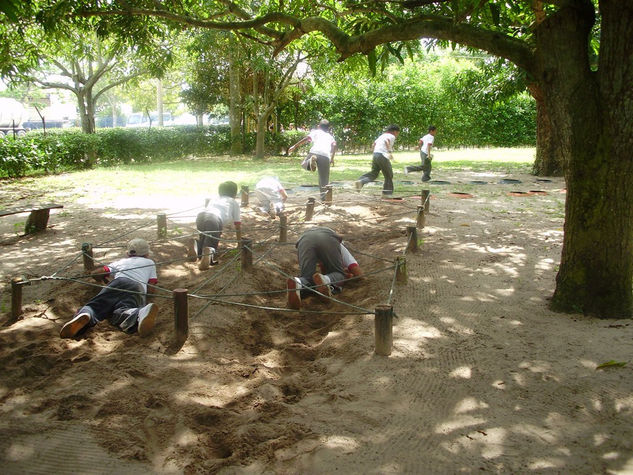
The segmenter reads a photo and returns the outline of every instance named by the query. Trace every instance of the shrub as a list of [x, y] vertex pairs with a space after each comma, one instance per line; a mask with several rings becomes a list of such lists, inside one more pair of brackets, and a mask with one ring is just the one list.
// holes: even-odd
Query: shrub
[[230, 129], [226, 126], [204, 128], [192, 126], [143, 129], [116, 128], [112, 129], [100, 129], [94, 134], [86, 134], [76, 130], [55, 130], [44, 133], [39, 131], [31, 132], [22, 137], [8, 138], [0, 141], [0, 177], [18, 177], [38, 171], [53, 173], [65, 170], [77, 170], [91, 168], [98, 164], [106, 166], [133, 163], [144, 163], [177, 160], [189, 156], [215, 155], [228, 153], [230, 146]]

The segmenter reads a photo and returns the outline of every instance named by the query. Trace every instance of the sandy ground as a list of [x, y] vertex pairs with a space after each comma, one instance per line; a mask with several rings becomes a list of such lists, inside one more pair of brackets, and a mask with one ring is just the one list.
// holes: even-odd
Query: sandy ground
[[[350, 282], [334, 304], [306, 298], [304, 313], [285, 312], [285, 275], [298, 272], [293, 245], [277, 243], [279, 223], [258, 215], [253, 207], [243, 209], [244, 234], [254, 240], [254, 270], [242, 273], [234, 252], [222, 254], [220, 265], [203, 272], [186, 259], [186, 243], [199, 201], [151, 199], [153, 206], [140, 207], [133, 196], [119, 203], [85, 196], [52, 213], [47, 232], [20, 237], [25, 215], [0, 218], [3, 324], [0, 328], [0, 461], [3, 473], [592, 473], [633, 473], [633, 365], [596, 369], [602, 362], [630, 362], [633, 326], [629, 320], [596, 320], [577, 314], [557, 314], [547, 310], [560, 257], [565, 194], [562, 179], [537, 182], [534, 177], [462, 172], [440, 177], [451, 184], [431, 184], [432, 197], [418, 252], [407, 256], [408, 283], [393, 286], [393, 260], [406, 249], [405, 227], [414, 225], [419, 195], [392, 201], [380, 200], [373, 185], [356, 194], [349, 183], [335, 187], [335, 202], [330, 208], [317, 205], [313, 223], [303, 222], [306, 197], [314, 191], [298, 191], [290, 196], [288, 241], [292, 243], [307, 226], [325, 224], [343, 234], [367, 275], [362, 281]], [[122, 255], [125, 240], [138, 235], [152, 240], [153, 257], [159, 263], [160, 309], [156, 330], [146, 339], [123, 334], [104, 322], [77, 340], [59, 339], [60, 327], [98, 288], [70, 280], [35, 281], [24, 288], [24, 313], [17, 322], [9, 322], [11, 277], [82, 277], [81, 242], [93, 243], [97, 261], [109, 262]], [[393, 353], [388, 357], [374, 355], [374, 308], [392, 298], [394, 306]], [[175, 343], [171, 289], [189, 288], [189, 338], [182, 346]], [[169, 239], [157, 241], [155, 213], [194, 210], [168, 216]], [[2, 205], [31, 202], [38, 196], [3, 194]], [[521, 180], [516, 184], [499, 184], [504, 177]], [[451, 191], [469, 192], [470, 199], [452, 195]], [[509, 191], [545, 191], [512, 196]], [[224, 242], [225, 252], [236, 245]]]

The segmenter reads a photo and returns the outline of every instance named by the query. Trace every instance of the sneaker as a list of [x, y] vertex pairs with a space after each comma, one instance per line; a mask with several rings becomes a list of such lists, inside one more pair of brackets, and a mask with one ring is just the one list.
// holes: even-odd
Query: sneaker
[[316, 171], [317, 167], [317, 157], [314, 155], [313, 154], [310, 158], [310, 170], [312, 171]]
[[363, 183], [359, 180], [358, 179], [355, 183], [355, 185], [356, 191], [360, 192], [363, 186]]
[[144, 337], [150, 333], [154, 326], [157, 313], [158, 313], [158, 307], [153, 303], [151, 303], [139, 309], [138, 316], [138, 332], [139, 336]]
[[426, 182], [430, 180], [431, 179], [430, 176], [423, 176], [421, 180], [422, 182]]
[[301, 298], [300, 294], [301, 284], [298, 278], [287, 278], [287, 288], [288, 292], [287, 297], [287, 307], [293, 309], [299, 310], [301, 307]]
[[409, 171], [408, 172], [408, 168], [406, 165], [403, 170], [404, 174], [404, 175], [408, 175]]
[[217, 252], [214, 248], [211, 248], [210, 253], [210, 257], [209, 261], [210, 265], [218, 265]]
[[89, 323], [91, 319], [90, 314], [86, 313], [80, 313], [73, 318], [65, 324], [62, 328], [60, 332], [60, 338], [73, 338]]
[[315, 273], [313, 276], [313, 280], [316, 286], [315, 290], [322, 294], [318, 296], [322, 299], [326, 299], [332, 296], [332, 291], [330, 287], [330, 279], [326, 276], [320, 273]]

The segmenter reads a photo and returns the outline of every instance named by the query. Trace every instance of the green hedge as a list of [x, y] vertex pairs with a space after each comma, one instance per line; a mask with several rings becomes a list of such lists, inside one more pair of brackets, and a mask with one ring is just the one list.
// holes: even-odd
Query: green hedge
[[228, 127], [203, 128], [195, 127], [184, 127], [144, 129], [128, 129], [122, 128], [100, 129], [94, 134], [85, 134], [78, 130], [57, 130], [49, 131], [45, 134], [39, 131], [30, 132], [24, 136], [15, 138], [7, 137], [0, 141], [0, 177], [18, 177], [39, 172], [52, 173], [68, 170], [77, 170], [91, 168], [97, 165], [111, 166], [119, 164], [156, 162], [175, 160], [190, 156], [220, 155], [228, 153], [230, 146], [230, 132]]

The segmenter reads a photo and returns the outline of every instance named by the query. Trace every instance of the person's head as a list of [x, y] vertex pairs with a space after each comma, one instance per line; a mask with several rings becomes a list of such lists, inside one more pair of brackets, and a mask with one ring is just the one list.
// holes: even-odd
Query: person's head
[[232, 181], [227, 181], [220, 184], [218, 190], [220, 197], [226, 197], [235, 198], [237, 195], [238, 187], [236, 183]]
[[385, 129], [386, 134], [387, 133], [390, 133], [395, 136], [397, 137], [400, 131], [400, 127], [398, 125], [394, 124], [390, 125]]
[[318, 128], [326, 132], [329, 132], [330, 128], [330, 124], [328, 120], [324, 119], [323, 119], [319, 122], [318, 127]]
[[128, 242], [127, 249], [127, 256], [132, 257], [136, 256], [143, 257], [149, 255], [150, 250], [149, 245], [145, 239], [139, 238], [135, 238]]
[[429, 133], [434, 136], [436, 133], [436, 127], [432, 125], [428, 127], [428, 133]]

